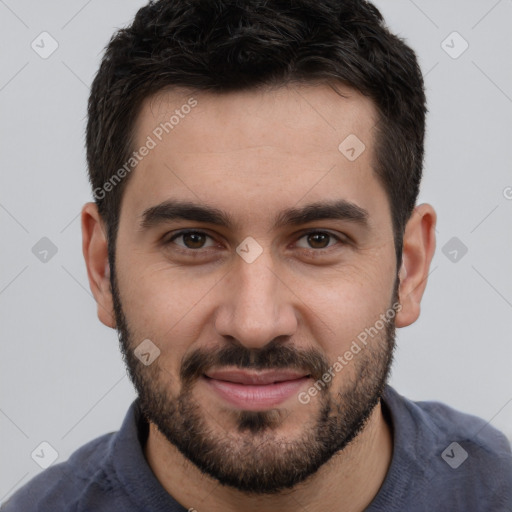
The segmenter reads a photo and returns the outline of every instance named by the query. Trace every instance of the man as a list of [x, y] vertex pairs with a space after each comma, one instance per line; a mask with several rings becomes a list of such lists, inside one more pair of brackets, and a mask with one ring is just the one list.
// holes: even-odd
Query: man
[[421, 178], [426, 107], [422, 78], [413, 51], [386, 29], [378, 9], [362, 1], [159, 1], [141, 9], [131, 26], [118, 32], [109, 44], [90, 94], [86, 152], [95, 201], [82, 210], [83, 251], [100, 321], [118, 331], [123, 355], [138, 395], [119, 432], [102, 436], [76, 451], [68, 461], [49, 468], [16, 493], [3, 511], [294, 511], [512, 511], [512, 454], [504, 436], [484, 421], [435, 402], [412, 403], [386, 384], [393, 356], [395, 328], [412, 324], [418, 317], [435, 245], [436, 214], [430, 204], [415, 205]]

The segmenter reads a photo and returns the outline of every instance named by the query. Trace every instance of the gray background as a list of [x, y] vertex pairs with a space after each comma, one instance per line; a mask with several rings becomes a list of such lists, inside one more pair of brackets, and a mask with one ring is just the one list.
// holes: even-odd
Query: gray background
[[[98, 67], [102, 50], [115, 29], [127, 25], [143, 1], [58, 0], [48, 1], [0, 0], [0, 24], [2, 65], [0, 71], [0, 132], [2, 164], [0, 194], [1, 237], [0, 303], [2, 334], [0, 366], [0, 502], [42, 470], [30, 455], [45, 440], [58, 452], [58, 463], [84, 443], [104, 433], [117, 430], [134, 395], [119, 354], [116, 334], [97, 321], [96, 305], [89, 290], [82, 254], [79, 215], [81, 205], [92, 197], [87, 183], [84, 144], [86, 105], [91, 80]], [[417, 400], [435, 399], [484, 418], [512, 438], [512, 235], [512, 146], [511, 142], [512, 113], [512, 4], [511, 0], [444, 1], [381, 0], [377, 2], [392, 29], [406, 39], [417, 52], [426, 78], [429, 109], [425, 172], [420, 201], [431, 202], [438, 212], [438, 244], [419, 322], [398, 332], [399, 347], [391, 383], [404, 395]], [[58, 251], [41, 262], [31, 250], [42, 237], [50, 239]], [[58, 49], [45, 60], [31, 48], [32, 42], [51, 50], [51, 41], [39, 35], [46, 30], [58, 43]], [[456, 58], [465, 45], [454, 30], [470, 45], [467, 50]], [[52, 457], [48, 448], [41, 459]], [[463, 256], [460, 242], [468, 248]]]

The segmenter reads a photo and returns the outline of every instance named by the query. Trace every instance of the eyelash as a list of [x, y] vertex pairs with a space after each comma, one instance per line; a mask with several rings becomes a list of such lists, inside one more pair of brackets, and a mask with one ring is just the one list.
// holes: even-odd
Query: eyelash
[[[346, 245], [349, 241], [328, 231], [314, 229], [301, 233], [301, 234], [297, 241], [312, 234], [325, 234], [327, 235], [342, 245]], [[213, 237], [204, 231], [196, 230], [183, 230], [176, 233], [170, 238], [163, 243], [166, 246], [172, 243], [178, 238], [188, 234], [196, 234], [203, 235], [213, 240]], [[205, 248], [191, 249], [189, 248], [178, 246], [177, 252], [185, 253], [189, 255], [194, 254], [199, 254], [206, 252], [213, 247]], [[301, 250], [309, 254], [316, 256], [320, 254], [325, 253], [334, 247], [337, 244], [318, 249], [310, 248], [301, 248]]]

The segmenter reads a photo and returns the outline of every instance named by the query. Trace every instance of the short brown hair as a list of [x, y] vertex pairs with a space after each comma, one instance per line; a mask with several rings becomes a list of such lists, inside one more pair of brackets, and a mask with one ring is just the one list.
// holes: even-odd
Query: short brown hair
[[[426, 107], [423, 80], [414, 52], [400, 39], [388, 30], [379, 11], [369, 2], [358, 0], [185, 0], [159, 0], [139, 9], [131, 26], [118, 31], [109, 42], [99, 70], [93, 82], [89, 100], [86, 139], [89, 176], [94, 192], [100, 189], [130, 157], [133, 149], [135, 122], [143, 101], [158, 91], [175, 86], [197, 91], [225, 92], [298, 82], [307, 83], [340, 82], [353, 88], [372, 99], [379, 113], [375, 149], [376, 173], [387, 193], [391, 207], [398, 269], [401, 261], [403, 231], [416, 202], [422, 174]], [[123, 190], [128, 176], [106, 193], [95, 196], [99, 211], [108, 228], [109, 253], [113, 256]]]

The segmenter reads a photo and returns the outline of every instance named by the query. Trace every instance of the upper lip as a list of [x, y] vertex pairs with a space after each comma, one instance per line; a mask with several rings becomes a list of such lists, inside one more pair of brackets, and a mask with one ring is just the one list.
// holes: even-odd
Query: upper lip
[[280, 369], [276, 370], [252, 371], [230, 369], [232, 370], [225, 369], [227, 370], [212, 370], [205, 373], [206, 376], [213, 379], [220, 380], [249, 385], [263, 385], [298, 379], [307, 376], [306, 373], [295, 370]]

